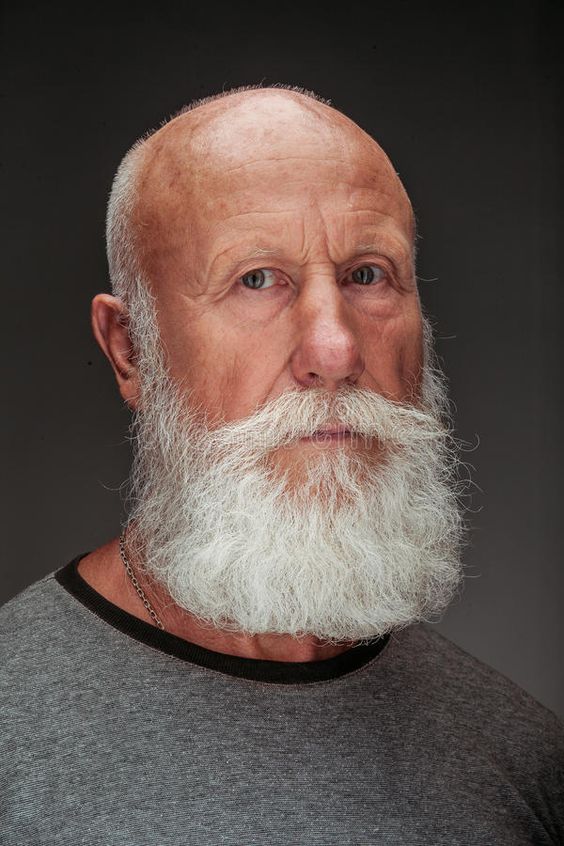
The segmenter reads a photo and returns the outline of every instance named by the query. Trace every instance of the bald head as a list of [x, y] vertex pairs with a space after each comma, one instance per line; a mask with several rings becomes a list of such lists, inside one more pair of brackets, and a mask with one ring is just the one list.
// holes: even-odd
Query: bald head
[[248, 190], [241, 195], [242, 213], [252, 208], [253, 176], [262, 190], [268, 184], [271, 196], [298, 173], [303, 182], [311, 181], [312, 185], [319, 179], [319, 164], [323, 165], [327, 180], [338, 178], [338, 169], [347, 168], [352, 182], [370, 184], [386, 197], [389, 209], [412, 244], [415, 235], [414, 218], [410, 201], [388, 157], [379, 145], [353, 121], [310, 92], [280, 88], [243, 89], [204, 99], [185, 109], [154, 133], [138, 142], [123, 160], [113, 188], [108, 217], [108, 251], [115, 294], [124, 296], [131, 273], [140, 272], [157, 284], [155, 274], [161, 269], [160, 258], [178, 251], [198, 221], [203, 222], [227, 197], [239, 172], [248, 174]]
[[299, 92], [273, 88], [242, 91], [208, 101], [173, 118], [145, 142], [143, 168], [145, 175], [155, 177], [146, 184], [156, 187], [170, 188], [170, 177], [186, 174], [196, 178], [199, 173], [207, 173], [216, 168], [223, 170], [237, 166], [254, 157], [286, 158], [305, 155], [328, 159], [337, 154], [361, 161], [396, 188], [409, 204], [402, 186], [387, 156], [378, 144], [350, 119], [332, 107]]

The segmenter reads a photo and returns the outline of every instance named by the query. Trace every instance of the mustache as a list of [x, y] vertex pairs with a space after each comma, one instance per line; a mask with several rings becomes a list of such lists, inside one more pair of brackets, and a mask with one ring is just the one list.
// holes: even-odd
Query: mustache
[[331, 393], [322, 388], [311, 388], [288, 391], [262, 404], [251, 414], [244, 418], [210, 427], [205, 417], [199, 423], [198, 414], [202, 409], [192, 408], [190, 423], [207, 436], [209, 449], [222, 450], [237, 446], [252, 449], [259, 453], [294, 444], [302, 438], [312, 436], [321, 430], [339, 427], [348, 431], [356, 439], [375, 439], [381, 443], [399, 446], [411, 446], [422, 441], [434, 441], [451, 433], [446, 421], [440, 420], [434, 412], [423, 406], [391, 400], [372, 390], [348, 386]]

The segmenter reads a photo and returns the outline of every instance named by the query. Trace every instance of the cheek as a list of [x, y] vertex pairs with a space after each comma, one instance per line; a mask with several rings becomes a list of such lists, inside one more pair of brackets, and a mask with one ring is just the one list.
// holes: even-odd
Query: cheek
[[423, 340], [421, 319], [418, 311], [404, 314], [385, 323], [376, 337], [367, 343], [366, 364], [367, 371], [376, 383], [376, 388], [384, 391], [389, 398], [398, 401], [408, 401], [414, 399], [419, 394], [423, 356]]
[[278, 381], [285, 368], [284, 346], [279, 335], [269, 332], [263, 332], [252, 335], [247, 334], [243, 337], [232, 337], [229, 349], [230, 353], [228, 361], [223, 361], [220, 389], [222, 406], [226, 420], [236, 420], [252, 414], [276, 389]]
[[400, 349], [398, 368], [398, 375], [404, 387], [403, 399], [415, 400], [420, 395], [423, 359], [423, 329], [420, 314], [415, 314], [406, 319], [397, 340]]
[[274, 329], [252, 332], [240, 325], [230, 326], [217, 319], [204, 319], [192, 322], [190, 332], [172, 334], [167, 344], [171, 376], [175, 382], [190, 392], [192, 404], [201, 406], [206, 413], [211, 425], [238, 419], [251, 413], [268, 397], [272, 387], [284, 365], [283, 352], [280, 336]]
[[415, 403], [421, 398], [421, 394], [423, 370], [423, 359], [422, 336], [419, 342], [413, 343], [407, 352], [404, 362], [402, 377], [405, 388], [404, 400]]

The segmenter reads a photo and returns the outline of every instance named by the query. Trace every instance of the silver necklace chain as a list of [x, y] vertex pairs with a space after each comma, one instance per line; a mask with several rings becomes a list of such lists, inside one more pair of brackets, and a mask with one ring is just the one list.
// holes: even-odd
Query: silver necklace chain
[[125, 567], [127, 573], [136, 591], [147, 611], [155, 623], [157, 627], [164, 631], [164, 626], [146, 596], [141, 586], [134, 573], [125, 551], [125, 529], [119, 537], [119, 548], [120, 556]]

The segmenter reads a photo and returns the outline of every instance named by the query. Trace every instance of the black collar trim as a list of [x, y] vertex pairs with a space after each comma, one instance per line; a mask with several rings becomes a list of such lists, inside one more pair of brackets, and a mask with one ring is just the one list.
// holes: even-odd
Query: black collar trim
[[87, 553], [82, 553], [56, 572], [53, 576], [61, 586], [104, 621], [125, 634], [166, 654], [205, 668], [233, 676], [262, 682], [282, 684], [305, 684], [335, 679], [357, 670], [381, 653], [389, 640], [388, 634], [367, 644], [360, 644], [330, 659], [305, 662], [282, 662], [247, 658], [229, 655], [207, 649], [164, 631], [138, 618], [115, 605], [92, 588], [80, 575], [77, 568], [80, 561]]

